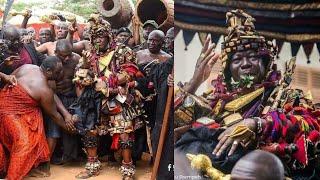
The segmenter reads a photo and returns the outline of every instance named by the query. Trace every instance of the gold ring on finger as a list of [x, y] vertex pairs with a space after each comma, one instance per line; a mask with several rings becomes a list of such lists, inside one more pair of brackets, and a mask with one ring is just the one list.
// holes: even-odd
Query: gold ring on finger
[[205, 56], [204, 52], [203, 54], [202, 52], [200, 55], [200, 58], [204, 58]]
[[233, 144], [236, 145], [239, 143], [236, 141], [234, 141]]

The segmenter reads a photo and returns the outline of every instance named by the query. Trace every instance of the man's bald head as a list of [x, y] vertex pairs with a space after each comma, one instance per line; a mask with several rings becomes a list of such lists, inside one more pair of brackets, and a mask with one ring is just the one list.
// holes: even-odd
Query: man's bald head
[[150, 36], [155, 36], [161, 38], [163, 41], [165, 37], [165, 36], [164, 32], [160, 30], [156, 30], [152, 31], [149, 35], [148, 38], [149, 40]]
[[165, 37], [165, 35], [162, 31], [158, 30], [155, 30], [153, 31], [149, 34], [147, 44], [148, 44], [148, 48], [150, 52], [155, 54], [160, 52], [161, 49], [163, 45]]
[[4, 29], [4, 39], [6, 39], [10, 37], [14, 37], [12, 36], [16, 37], [20, 35], [19, 30], [19, 29], [14, 26], [8, 25], [10, 26], [6, 26]]
[[28, 35], [28, 33], [27, 29], [21, 28], [19, 30], [20, 37], [23, 37]]
[[72, 46], [69, 40], [65, 39], [60, 39], [62, 40], [58, 40], [56, 44], [56, 50], [60, 51], [64, 51], [68, 50], [72, 51]]
[[17, 51], [22, 45], [22, 43], [20, 37], [20, 33], [18, 29], [18, 28], [15, 27], [10, 25], [11, 26], [6, 26], [4, 29], [4, 39], [8, 41], [8, 45], [7, 43], [9, 49], [13, 51]]
[[72, 46], [69, 40], [65, 39], [61, 39], [57, 41], [56, 46], [55, 53], [58, 58], [64, 63], [66, 63], [72, 56]]
[[255, 180], [271, 180], [269, 179], [278, 180], [283, 180], [284, 178], [284, 168], [280, 159], [271, 153], [264, 151], [259, 150], [255, 150], [240, 159], [233, 168], [231, 174], [231, 178], [232, 180], [236, 180], [240, 179], [242, 180], [246, 179]]

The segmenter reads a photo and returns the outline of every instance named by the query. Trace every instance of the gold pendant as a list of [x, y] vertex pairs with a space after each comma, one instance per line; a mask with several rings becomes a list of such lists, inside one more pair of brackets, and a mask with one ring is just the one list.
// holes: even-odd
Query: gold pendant
[[240, 97], [226, 104], [225, 109], [232, 112], [237, 111], [254, 100], [256, 98], [261, 95], [264, 91], [265, 90], [264, 87], [263, 87], [256, 90], [255, 91]]

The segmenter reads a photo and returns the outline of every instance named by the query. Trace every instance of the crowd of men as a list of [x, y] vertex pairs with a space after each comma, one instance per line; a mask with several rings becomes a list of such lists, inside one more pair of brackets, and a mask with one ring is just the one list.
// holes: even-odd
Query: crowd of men
[[[134, 179], [136, 161], [141, 160], [142, 152], [149, 152], [154, 157], [156, 153], [159, 139], [168, 87], [174, 84], [171, 76], [173, 65], [173, 42], [174, 32], [173, 27], [165, 32], [161, 31], [155, 20], [148, 20], [142, 25], [144, 41], [140, 44], [134, 44], [132, 33], [128, 27], [123, 27], [116, 30], [111, 28], [111, 24], [99, 14], [93, 14], [88, 21], [88, 25], [82, 29], [74, 23], [67, 23], [63, 17], [57, 22], [52, 23], [51, 28], [41, 28], [37, 33], [31, 26], [26, 29], [31, 13], [27, 13], [20, 28], [7, 24], [1, 30], [3, 34], [0, 70], [1, 85], [0, 98], [0, 177], [8, 179], [21, 179], [26, 176], [32, 176], [45, 177], [50, 175], [49, 163], [60, 165], [75, 161], [86, 160], [85, 170], [74, 176], [83, 179], [97, 176], [101, 170], [101, 159], [116, 160], [120, 159], [121, 166], [120, 171], [124, 179]], [[157, 179], [173, 179], [173, 171], [167, 172], [168, 164], [173, 164], [173, 141], [171, 146], [166, 147], [163, 154]], [[74, 34], [78, 31], [80, 40], [74, 40]], [[169, 137], [173, 134], [172, 128]], [[120, 153], [120, 157], [114, 156]]]

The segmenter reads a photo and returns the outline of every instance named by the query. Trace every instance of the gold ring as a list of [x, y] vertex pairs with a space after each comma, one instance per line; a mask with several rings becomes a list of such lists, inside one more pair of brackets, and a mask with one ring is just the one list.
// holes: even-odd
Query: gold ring
[[236, 141], [234, 141], [233, 144], [236, 145], [239, 143]]
[[200, 58], [204, 58], [205, 56], [204, 52], [203, 54], [202, 52], [200, 55]]

